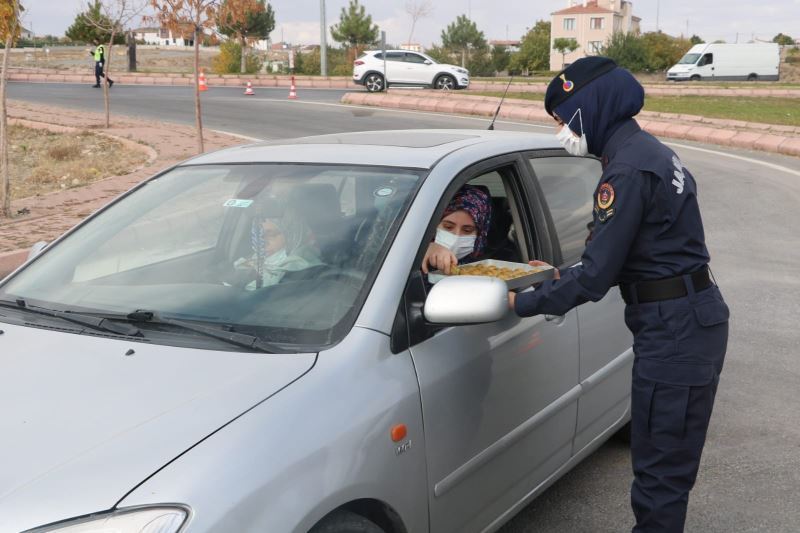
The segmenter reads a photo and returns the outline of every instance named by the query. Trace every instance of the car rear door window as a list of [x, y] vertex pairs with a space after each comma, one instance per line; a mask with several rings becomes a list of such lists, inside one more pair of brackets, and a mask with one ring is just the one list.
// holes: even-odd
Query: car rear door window
[[389, 61], [404, 61], [404, 59], [405, 53], [401, 52], [387, 52], [386, 55], [386, 60]]
[[574, 264], [579, 261], [585, 247], [586, 240], [589, 234], [589, 225], [592, 221], [593, 197], [602, 172], [601, 163], [593, 158], [565, 157], [533, 157], [529, 159], [543, 191], [552, 217], [561, 251], [562, 259], [561, 266]]

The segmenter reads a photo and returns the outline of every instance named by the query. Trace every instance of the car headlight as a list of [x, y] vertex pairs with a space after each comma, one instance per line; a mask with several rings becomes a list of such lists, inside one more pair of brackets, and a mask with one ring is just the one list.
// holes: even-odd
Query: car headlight
[[465, 69], [458, 68], [456, 69], [455, 69], [458, 73], [466, 75], [468, 74], [468, 71]]
[[188, 515], [187, 509], [178, 507], [148, 507], [144, 508], [136, 508], [95, 515], [29, 530], [25, 533], [176, 533], [180, 530]]

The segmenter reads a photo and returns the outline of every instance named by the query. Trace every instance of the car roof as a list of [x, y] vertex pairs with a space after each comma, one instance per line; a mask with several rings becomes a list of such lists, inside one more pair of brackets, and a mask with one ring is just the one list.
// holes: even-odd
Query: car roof
[[457, 152], [474, 151], [477, 157], [484, 158], [499, 154], [526, 150], [561, 149], [553, 134], [470, 129], [452, 130], [424, 130], [373, 131], [335, 134], [289, 139], [274, 140], [229, 148], [196, 157], [183, 164], [270, 163], [341, 164], [430, 169], [439, 161]]

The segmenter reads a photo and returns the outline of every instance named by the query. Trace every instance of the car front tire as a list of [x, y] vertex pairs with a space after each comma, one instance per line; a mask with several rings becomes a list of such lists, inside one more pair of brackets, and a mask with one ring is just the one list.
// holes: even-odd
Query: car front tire
[[454, 90], [456, 87], [456, 82], [455, 78], [449, 75], [442, 75], [437, 78], [434, 85], [435, 89], [440, 90]]
[[310, 530], [309, 533], [385, 533], [384, 530], [371, 521], [358, 514], [344, 510], [340, 510], [332, 513], [321, 521]]
[[700, 75], [693, 75], [690, 77], [690, 81], [700, 81], [701, 77]]
[[383, 76], [377, 73], [374, 73], [367, 75], [364, 84], [368, 92], [382, 92], [385, 88], [385, 81]]

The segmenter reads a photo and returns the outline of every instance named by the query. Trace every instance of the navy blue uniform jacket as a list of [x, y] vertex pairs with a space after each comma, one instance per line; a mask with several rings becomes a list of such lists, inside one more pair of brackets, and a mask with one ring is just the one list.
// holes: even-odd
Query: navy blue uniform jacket
[[599, 301], [615, 284], [667, 278], [695, 272], [709, 263], [709, 256], [705, 243], [695, 181], [675, 153], [639, 127], [635, 120], [629, 118], [610, 137], [603, 150], [604, 171], [595, 191], [592, 234], [579, 264], [561, 272], [561, 280], [546, 281], [534, 291], [521, 293], [516, 296], [515, 310], [521, 317], [540, 314], [563, 315], [572, 308], [588, 301]]

